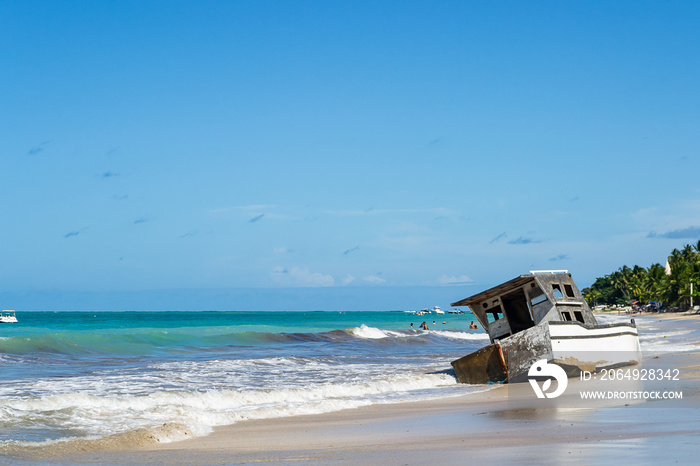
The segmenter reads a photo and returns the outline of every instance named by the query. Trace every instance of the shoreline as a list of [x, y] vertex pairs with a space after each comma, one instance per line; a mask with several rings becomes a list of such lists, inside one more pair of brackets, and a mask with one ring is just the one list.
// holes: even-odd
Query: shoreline
[[[447, 463], [516, 461], [527, 464], [551, 464], [565, 462], [581, 462], [614, 463], [623, 461], [692, 463], [700, 442], [697, 434], [700, 402], [700, 352], [668, 352], [644, 361], [642, 367], [661, 368], [683, 368], [683, 404], [693, 409], [665, 409], [653, 402], [635, 405], [623, 402], [593, 409], [572, 407], [542, 408], [532, 406], [532, 397], [525, 399], [514, 397], [515, 389], [531, 388], [525, 384], [496, 386], [485, 391], [430, 401], [372, 405], [328, 413], [246, 421], [231, 425], [218, 427], [209, 435], [170, 443], [159, 443], [146, 432], [129, 433], [95, 441], [83, 440], [36, 449], [9, 457], [15, 463], [76, 464], [198, 464], [259, 462], [277, 464], [295, 463], [310, 464], [356, 464], [360, 463], [425, 464], [437, 461]], [[700, 331], [700, 315], [654, 314], [633, 316], [668, 322], [662, 333], [679, 329], [678, 322], [688, 322], [690, 331]], [[568, 379], [575, 385], [577, 379]]]
[[666, 317], [691, 318], [695, 317], [700, 319], [700, 311], [696, 311], [691, 309], [691, 310], [682, 311], [656, 312], [621, 313], [617, 310], [593, 311], [594, 315], [615, 315], [635, 317], [635, 316], [650, 317]]

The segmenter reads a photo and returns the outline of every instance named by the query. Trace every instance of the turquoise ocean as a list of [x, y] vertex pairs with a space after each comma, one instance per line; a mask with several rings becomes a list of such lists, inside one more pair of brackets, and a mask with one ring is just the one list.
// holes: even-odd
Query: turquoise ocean
[[[0, 450], [25, 446], [43, 445], [74, 439], [96, 439], [138, 431], [164, 442], [208, 434], [214, 427], [247, 420], [327, 412], [373, 404], [432, 399], [469, 394], [489, 387], [457, 384], [449, 362], [483, 346], [489, 341], [482, 329], [468, 330], [473, 315], [435, 314], [420, 316], [400, 311], [370, 312], [225, 312], [221, 311], [97, 312], [17, 312], [18, 324], [0, 324]], [[429, 331], [417, 329], [422, 321], [428, 322]]]

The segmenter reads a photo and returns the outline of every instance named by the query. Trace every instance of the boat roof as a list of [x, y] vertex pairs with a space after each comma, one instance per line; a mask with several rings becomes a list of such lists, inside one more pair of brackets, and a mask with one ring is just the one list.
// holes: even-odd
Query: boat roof
[[532, 280], [532, 275], [522, 275], [499, 285], [458, 301], [451, 304], [454, 307], [467, 306], [471, 304], [476, 304], [486, 300], [492, 297], [501, 295], [506, 290], [521, 286]]
[[563, 270], [561, 271], [532, 271], [528, 274], [524, 274], [510, 280], [501, 284], [451, 304], [452, 307], [468, 306], [480, 303], [494, 297], [500, 296], [510, 289], [518, 288], [532, 281], [537, 281], [537, 277], [547, 276], [551, 278], [564, 276], [571, 280], [571, 276], [567, 271]]

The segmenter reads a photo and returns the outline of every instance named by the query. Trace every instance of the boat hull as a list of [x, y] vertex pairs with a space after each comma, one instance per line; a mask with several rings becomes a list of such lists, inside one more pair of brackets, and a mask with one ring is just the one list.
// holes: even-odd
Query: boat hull
[[[638, 364], [641, 360], [641, 353], [636, 326], [633, 321], [628, 324], [586, 326], [577, 322], [545, 322], [515, 334], [452, 362], [457, 377], [460, 382], [472, 384], [518, 382], [526, 381], [528, 370], [538, 360], [545, 359], [561, 365], [570, 376], [579, 374], [583, 370], [592, 372], [607, 368]], [[498, 348], [502, 358], [494, 356]]]
[[641, 351], [636, 326], [632, 324], [624, 324], [606, 325], [589, 328], [579, 325], [562, 325], [556, 322], [549, 322], [549, 328], [553, 361], [563, 366], [571, 367], [579, 372], [583, 370], [591, 372], [614, 367], [637, 364], [641, 362]]

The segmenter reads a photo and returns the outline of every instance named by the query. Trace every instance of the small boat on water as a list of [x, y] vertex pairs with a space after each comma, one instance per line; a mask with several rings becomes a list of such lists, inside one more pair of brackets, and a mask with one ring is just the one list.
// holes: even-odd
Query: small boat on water
[[441, 310], [439, 306], [434, 306], [432, 310], [427, 308], [425, 308], [419, 311], [408, 311], [410, 312], [414, 314], [414, 315], [421, 316], [434, 313], [437, 314], [445, 314], [445, 312]]
[[494, 382], [517, 382], [526, 380], [530, 367], [538, 360], [544, 359], [562, 366], [571, 376], [583, 370], [594, 372], [601, 369], [636, 364], [641, 361], [641, 351], [634, 319], [629, 323], [599, 325], [585, 300], [567, 271], [533, 271], [465, 299], [452, 303], [453, 307], [468, 306], [489, 335], [491, 344], [451, 363], [460, 382], [474, 384]]
[[14, 310], [3, 310], [0, 314], [0, 323], [17, 323], [18, 321], [16, 317], [15, 312]]

